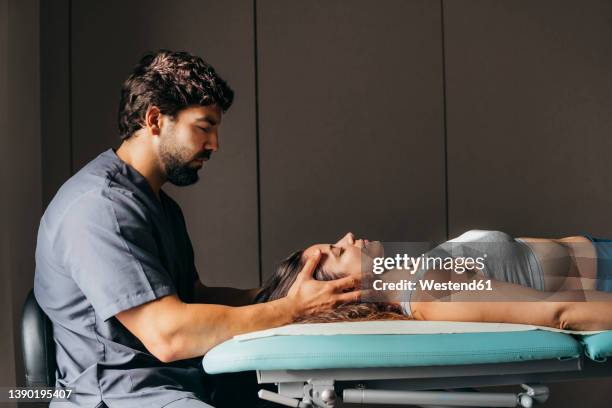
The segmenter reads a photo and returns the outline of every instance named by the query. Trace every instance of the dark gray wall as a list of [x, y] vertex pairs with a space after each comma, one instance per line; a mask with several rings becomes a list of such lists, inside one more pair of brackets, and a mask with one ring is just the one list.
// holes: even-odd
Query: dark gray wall
[[45, 208], [59, 188], [72, 173], [72, 147], [70, 118], [71, 110], [70, 92], [71, 88], [70, 39], [70, 0], [40, 1], [40, 59], [41, 69], [40, 74], [41, 88], [41, 136], [43, 192], [43, 203]]
[[39, 58], [39, 9], [37, 0], [0, 0], [0, 102], [0, 184], [2, 188], [0, 255], [0, 311], [1, 354], [0, 361], [0, 386], [22, 385], [24, 381], [19, 332], [22, 303], [31, 287], [34, 273], [34, 255], [36, 233], [41, 212], [41, 180]]
[[333, 242], [345, 232], [352, 231], [358, 235], [387, 241], [438, 240], [445, 238], [444, 141], [440, 3], [425, 0], [372, 2], [368, 1], [330, 1], [288, 2], [281, 0], [259, 0], [257, 4], [257, 27], [260, 140], [262, 265], [265, 277], [272, 272], [274, 264], [294, 250], [319, 242]]
[[[609, 155], [612, 150], [612, 1], [497, 1], [444, 1], [446, 64], [449, 212], [450, 235], [454, 236], [468, 228], [488, 228], [504, 230], [515, 236], [543, 236], [556, 237], [589, 232], [595, 235], [612, 236], [612, 218], [606, 215], [612, 205], [612, 174]], [[607, 407], [610, 380], [598, 380], [552, 384], [549, 405], [555, 407], [572, 406]]]
[[[12, 352], [13, 348], [13, 337], [12, 322], [14, 318], [12, 312], [10, 257], [10, 234], [3, 229], [0, 235], [0, 316], [0, 332], [4, 334], [0, 338], [0, 350], [9, 350], [0, 356], [0, 385], [15, 385], [15, 360]], [[8, 0], [0, 0], [0, 128], [3, 132], [2, 137], [2, 143], [9, 137], [3, 131], [8, 130], [8, 107], [9, 103], [8, 90]], [[4, 185], [9, 181], [8, 174], [8, 167], [5, 160], [8, 153], [3, 148], [0, 163], [0, 182]], [[0, 225], [6, 225], [9, 221], [9, 204], [7, 200], [0, 200]]]
[[445, 1], [446, 64], [448, 121], [449, 215], [451, 236], [467, 228], [482, 227], [501, 229], [514, 235], [559, 236], [589, 232], [595, 235], [612, 236], [612, 218], [605, 215], [612, 206], [612, 177], [609, 154], [612, 150], [612, 25], [612, 1], [490, 1]]

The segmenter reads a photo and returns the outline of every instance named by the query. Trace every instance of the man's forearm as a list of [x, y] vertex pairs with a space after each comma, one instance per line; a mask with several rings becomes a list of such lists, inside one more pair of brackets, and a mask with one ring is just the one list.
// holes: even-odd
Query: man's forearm
[[210, 287], [204, 286], [198, 279], [194, 285], [194, 296], [193, 303], [199, 303], [214, 304], [232, 306], [242, 306], [252, 304], [261, 288], [241, 289], [226, 287]]
[[163, 362], [167, 362], [201, 356], [214, 346], [238, 334], [275, 327], [293, 322], [298, 312], [288, 297], [269, 302], [239, 307], [233, 307], [215, 304], [184, 303], [175, 295], [170, 295], [115, 315], [133, 334], [141, 340], [150, 353]]
[[211, 348], [235, 335], [279, 326], [291, 323], [294, 319], [292, 307], [287, 298], [271, 302], [239, 307], [232, 307], [217, 305], [195, 304], [185, 304], [183, 313], [177, 316], [174, 335], [169, 336], [170, 342], [169, 347], [172, 352], [172, 360], [179, 360], [203, 355]]
[[325, 311], [339, 304], [350, 303], [358, 301], [364, 292], [352, 290], [356, 283], [354, 277], [346, 277], [327, 282], [315, 280], [312, 275], [320, 257], [318, 250], [313, 257], [309, 258], [285, 297], [267, 302], [238, 307], [233, 307], [217, 304], [185, 303], [175, 294], [169, 295], [115, 314], [116, 318], [133, 334], [140, 339], [149, 352], [163, 362], [169, 362], [203, 355], [214, 346], [238, 334], [276, 327], [293, 322], [298, 317]]

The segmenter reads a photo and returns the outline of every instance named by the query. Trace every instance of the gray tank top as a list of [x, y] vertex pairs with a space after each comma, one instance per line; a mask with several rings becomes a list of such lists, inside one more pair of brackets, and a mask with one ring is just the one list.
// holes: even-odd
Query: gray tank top
[[[482, 257], [484, 261], [483, 273], [487, 278], [521, 285], [540, 290], [544, 290], [544, 283], [541, 265], [530, 247], [525, 243], [501, 231], [479, 230], [469, 230], [460, 236], [445, 242], [427, 252], [426, 256], [446, 258], [467, 257], [475, 258]], [[411, 315], [410, 304], [411, 291], [406, 291], [406, 300], [401, 305], [406, 315]], [[420, 269], [414, 275], [416, 280], [421, 279], [427, 269]]]

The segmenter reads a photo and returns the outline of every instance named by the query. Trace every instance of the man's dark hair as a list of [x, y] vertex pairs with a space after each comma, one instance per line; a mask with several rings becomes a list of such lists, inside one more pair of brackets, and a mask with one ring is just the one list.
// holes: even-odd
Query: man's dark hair
[[145, 114], [149, 106], [157, 106], [161, 112], [174, 118], [179, 111], [191, 105], [200, 105], [205, 106], [216, 104], [224, 112], [228, 110], [233, 100], [233, 91], [214, 69], [201, 58], [182, 51], [161, 50], [144, 56], [126, 81], [122, 85], [118, 116], [119, 133], [122, 140], [129, 138], [133, 133], [143, 127]]

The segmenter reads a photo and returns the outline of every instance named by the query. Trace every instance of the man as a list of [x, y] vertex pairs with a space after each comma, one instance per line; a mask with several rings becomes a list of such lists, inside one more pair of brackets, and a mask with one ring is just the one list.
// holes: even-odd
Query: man
[[233, 91], [202, 58], [187, 53], [162, 50], [143, 58], [123, 85], [119, 110], [119, 129], [122, 142], [118, 149], [109, 149], [89, 163], [62, 186], [43, 215], [39, 230], [36, 254], [35, 297], [52, 322], [57, 346], [57, 386], [75, 389], [70, 403], [54, 401], [51, 406], [118, 407], [204, 407], [208, 390], [199, 359], [213, 346], [237, 334], [287, 324], [295, 318], [358, 299], [361, 292], [349, 290], [357, 285], [352, 277], [322, 283], [311, 278], [320, 254], [310, 258], [286, 297], [269, 303], [251, 304], [258, 291], [207, 287], [200, 282], [193, 261], [193, 252], [180, 207], [161, 188], [166, 181], [183, 186], [195, 183], [202, 166], [219, 147], [219, 130], [223, 113], [232, 105]]

